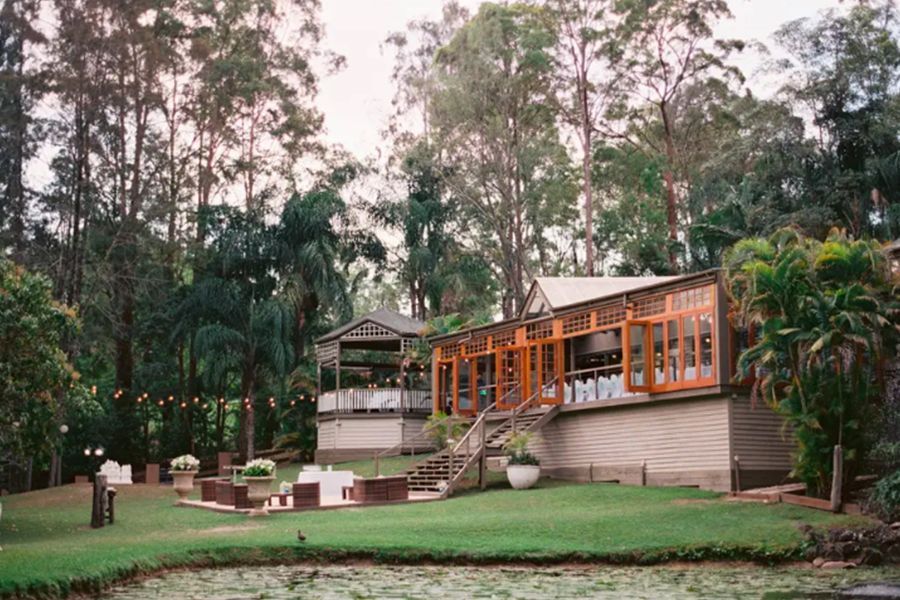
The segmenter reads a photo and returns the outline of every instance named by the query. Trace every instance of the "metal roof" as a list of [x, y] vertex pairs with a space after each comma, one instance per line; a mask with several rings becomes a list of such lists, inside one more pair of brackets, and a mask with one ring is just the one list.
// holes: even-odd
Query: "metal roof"
[[316, 343], [326, 342], [338, 339], [345, 334], [366, 323], [374, 323], [394, 333], [398, 337], [417, 337], [420, 331], [425, 327], [425, 323], [382, 307], [372, 312], [352, 320], [317, 339]]
[[[633, 290], [657, 285], [679, 279], [679, 276], [650, 276], [646, 277], [535, 277], [529, 295], [530, 301], [533, 289], [538, 288], [551, 309], [556, 309], [590, 300], [623, 293]], [[526, 302], [523, 310], [528, 310], [529, 302]]]

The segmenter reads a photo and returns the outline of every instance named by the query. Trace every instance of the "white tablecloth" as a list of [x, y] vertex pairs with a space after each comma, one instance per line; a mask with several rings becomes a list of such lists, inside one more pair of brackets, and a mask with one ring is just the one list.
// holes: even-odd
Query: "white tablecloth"
[[320, 496], [340, 499], [342, 496], [342, 487], [353, 485], [354, 476], [352, 471], [301, 471], [298, 476], [297, 483], [305, 483], [320, 482]]

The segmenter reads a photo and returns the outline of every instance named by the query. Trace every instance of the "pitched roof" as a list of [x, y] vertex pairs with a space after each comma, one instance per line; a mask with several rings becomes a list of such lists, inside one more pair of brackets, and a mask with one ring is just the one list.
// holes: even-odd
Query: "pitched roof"
[[316, 339], [316, 343], [334, 340], [368, 322], [378, 325], [394, 333], [399, 337], [406, 337], [417, 336], [426, 324], [422, 322], [383, 307], [353, 320]]
[[623, 293], [668, 282], [679, 278], [679, 276], [650, 276], [646, 277], [536, 277], [522, 311], [527, 311], [536, 290], [540, 292], [551, 310], [591, 300]]

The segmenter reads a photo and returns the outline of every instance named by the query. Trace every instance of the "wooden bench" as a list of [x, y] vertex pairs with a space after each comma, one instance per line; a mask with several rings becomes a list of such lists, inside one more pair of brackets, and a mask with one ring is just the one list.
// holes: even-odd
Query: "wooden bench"
[[233, 484], [234, 496], [234, 505], [236, 509], [249, 509], [253, 507], [249, 500], [248, 495], [248, 484]]
[[222, 481], [228, 481], [221, 479], [200, 479], [201, 497], [201, 502], [217, 502], [217, 484]]
[[294, 508], [305, 507], [313, 507], [320, 506], [321, 502], [320, 486], [319, 482], [313, 482], [309, 483], [292, 483], [292, 499]]
[[231, 506], [235, 506], [235, 501], [233, 485], [230, 480], [215, 480], [214, 488], [215, 490], [215, 502], [222, 505]]
[[357, 478], [354, 483], [354, 487], [352, 491], [352, 497], [354, 501], [363, 503], [374, 502], [384, 502], [400, 500], [408, 500], [408, 486], [406, 476], [393, 476], [368, 479], [361, 478]]

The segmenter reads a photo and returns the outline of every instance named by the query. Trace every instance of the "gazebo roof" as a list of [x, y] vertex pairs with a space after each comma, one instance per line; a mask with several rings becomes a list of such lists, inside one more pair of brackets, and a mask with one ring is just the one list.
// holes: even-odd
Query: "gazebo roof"
[[341, 326], [315, 340], [317, 344], [340, 340], [345, 337], [357, 340], [362, 338], [375, 339], [394, 339], [418, 337], [420, 331], [424, 328], [425, 323], [385, 308], [380, 308], [372, 312], [357, 318]]

